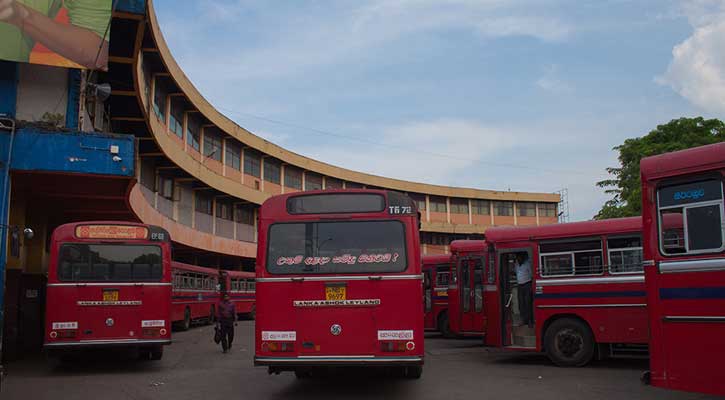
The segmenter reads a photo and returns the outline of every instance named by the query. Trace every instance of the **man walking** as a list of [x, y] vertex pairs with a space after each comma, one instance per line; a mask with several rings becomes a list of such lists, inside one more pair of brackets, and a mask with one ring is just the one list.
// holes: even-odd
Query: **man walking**
[[531, 286], [532, 274], [531, 265], [528, 259], [528, 253], [518, 253], [516, 257], [516, 263], [515, 267], [518, 289], [517, 293], [519, 310], [520, 315], [522, 319], [522, 325], [526, 325], [531, 328], [533, 326], [532, 309], [532, 293]]
[[230, 296], [226, 292], [217, 307], [217, 318], [222, 337], [221, 341], [223, 352], [226, 354], [231, 347], [234, 337], [234, 327], [237, 315], [234, 303], [230, 301]]

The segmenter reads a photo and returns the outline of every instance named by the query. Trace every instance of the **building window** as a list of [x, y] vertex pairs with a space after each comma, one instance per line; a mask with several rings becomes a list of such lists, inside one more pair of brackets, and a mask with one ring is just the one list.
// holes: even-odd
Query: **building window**
[[542, 217], [556, 217], [557, 215], [557, 204], [555, 203], [540, 203], [538, 204], [539, 212], [539, 216]]
[[198, 123], [193, 118], [187, 118], [187, 128], [186, 132], [187, 140], [187, 144], [191, 147], [198, 152], [200, 151], [200, 137], [199, 133], [200, 131]]
[[335, 178], [330, 177], [326, 177], [325, 180], [325, 189], [342, 189], [343, 187], [343, 181]]
[[302, 188], [302, 171], [296, 168], [289, 166], [285, 166], [285, 186], [291, 188], [299, 190], [303, 189]]
[[458, 214], [468, 214], [468, 199], [451, 198], [450, 201], [451, 213]]
[[163, 197], [169, 199], [173, 199], [173, 179], [168, 177], [159, 176], [158, 181], [159, 187], [158, 185], [157, 192]]
[[518, 216], [531, 217], [535, 217], [536, 215], [536, 205], [535, 203], [525, 202], [518, 202], [520, 203], [516, 203], [517, 212]]
[[359, 183], [347, 181], [345, 187], [346, 185], [346, 189], [362, 189], [363, 187], [363, 185]]
[[425, 195], [412, 193], [408, 195], [416, 204], [417, 207], [419, 211], [423, 211], [426, 210], [426, 199]]
[[265, 158], [263, 162], [264, 170], [264, 180], [271, 183], [276, 184], [280, 184], [281, 174], [281, 165], [279, 161], [272, 158]]
[[238, 206], [236, 210], [235, 220], [239, 223], [249, 225], [254, 225], [254, 212], [253, 208], [249, 207], [242, 206]]
[[183, 114], [179, 114], [178, 110], [174, 110], [173, 103], [172, 101], [172, 110], [169, 117], [169, 130], [177, 136], [183, 140], [183, 127], [182, 123], [183, 119]]
[[226, 202], [217, 201], [216, 206], [216, 217], [219, 218], [227, 220], [233, 220], [232, 212], [232, 208], [230, 204]]
[[249, 149], [244, 149], [244, 173], [251, 176], [259, 178], [261, 175], [261, 154], [255, 150]]
[[198, 192], [196, 194], [196, 211], [202, 213], [210, 215], [214, 214], [213, 213], [213, 202], [212, 197]]
[[222, 146], [220, 137], [215, 133], [210, 130], [205, 131], [204, 138], [204, 146], [203, 148], [204, 156], [212, 159], [221, 162], [222, 157], [221, 148]]
[[237, 170], [241, 170], [240, 169], [241, 146], [235, 143], [230, 140], [227, 140], [225, 148], [225, 164]]
[[154, 94], [153, 109], [158, 119], [165, 121], [166, 99], [166, 92], [162, 88], [158, 79], [156, 79], [156, 82]]
[[322, 176], [308, 171], [309, 172], [305, 172], [305, 191], [316, 190], [322, 190]]
[[513, 216], [513, 202], [505, 201], [495, 201], [494, 204], [494, 215], [499, 216]]
[[471, 202], [471, 206], [472, 214], [479, 215], [490, 215], [490, 203], [488, 200], [484, 200], [473, 199]]
[[446, 201], [445, 197], [431, 196], [429, 198], [430, 211], [433, 212], [441, 213], [445, 213], [447, 212]]

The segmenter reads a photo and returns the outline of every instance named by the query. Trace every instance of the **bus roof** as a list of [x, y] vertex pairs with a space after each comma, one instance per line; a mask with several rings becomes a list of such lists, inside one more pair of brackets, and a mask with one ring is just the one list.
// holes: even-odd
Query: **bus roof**
[[[268, 217], [274, 218], [283, 217], [287, 218], [302, 217], [304, 218], [310, 215], [321, 215], [312, 213], [309, 214], [299, 213], [292, 214], [287, 211], [287, 201], [289, 198], [318, 195], [343, 194], [378, 194], [383, 196], [388, 204], [390, 201], [390, 195], [393, 193], [403, 196], [403, 192], [398, 192], [381, 189], [331, 189], [327, 190], [316, 190], [300, 192], [287, 193], [270, 197], [261, 205], [260, 210]], [[328, 215], [342, 214], [349, 215], [389, 214], [386, 207], [378, 212], [345, 212], [329, 213]], [[415, 202], [411, 199], [408, 205], [412, 206], [412, 214], [414, 215], [418, 212]], [[413, 216], [410, 214], [401, 214], [395, 216]]]
[[721, 142], [713, 144], [672, 152], [654, 156], [643, 158], [640, 164], [640, 170], [643, 177], [647, 180], [656, 179], [679, 175], [686, 173], [693, 173], [721, 168], [725, 167], [725, 142]]
[[485, 240], [455, 240], [451, 242], [450, 247], [452, 253], [469, 252], [479, 252], [487, 250], [487, 244]]
[[519, 241], [541, 239], [551, 239], [573, 237], [593, 236], [603, 234], [613, 234], [641, 232], [642, 228], [642, 217], [629, 217], [623, 218], [565, 223], [528, 227], [497, 227], [489, 228], [486, 232], [486, 240], [491, 243], [510, 241]]
[[426, 255], [422, 257], [422, 261], [423, 265], [430, 265], [448, 263], [451, 261], [451, 255], [449, 254], [446, 254], [442, 255]]
[[218, 274], [218, 270], [215, 268], [204, 267], [200, 266], [183, 263], [175, 261], [172, 261], [172, 269], [181, 269], [195, 272], [211, 274]]

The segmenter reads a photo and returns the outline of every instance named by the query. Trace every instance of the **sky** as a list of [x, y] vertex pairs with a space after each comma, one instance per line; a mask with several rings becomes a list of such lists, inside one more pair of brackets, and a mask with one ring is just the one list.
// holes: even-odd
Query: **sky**
[[218, 110], [251, 132], [296, 153], [350, 169], [395, 178], [435, 184], [495, 190], [550, 192], [568, 189], [570, 221], [591, 219], [608, 197], [594, 182], [607, 178], [606, 168], [618, 166], [615, 146], [632, 137], [644, 136], [658, 125], [680, 117], [725, 118], [725, 0], [346, 0], [328, 1], [200, 0], [179, 5], [178, 0], [155, 0], [155, 6], [162, 31], [177, 62], [198, 89]]

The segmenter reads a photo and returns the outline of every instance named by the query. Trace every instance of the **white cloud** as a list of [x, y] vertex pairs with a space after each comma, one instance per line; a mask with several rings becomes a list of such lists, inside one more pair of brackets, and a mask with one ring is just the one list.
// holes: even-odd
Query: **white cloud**
[[545, 73], [535, 82], [536, 86], [546, 91], [556, 94], [569, 93], [573, 91], [571, 85], [559, 77], [558, 70], [559, 69], [557, 65], [552, 65], [547, 68]]
[[658, 83], [669, 86], [690, 102], [706, 111], [721, 115], [725, 113], [725, 2], [721, 0], [693, 0], [683, 2], [682, 11], [694, 29], [693, 34], [681, 43], [675, 46], [672, 51], [673, 57], [665, 73], [655, 78]]

